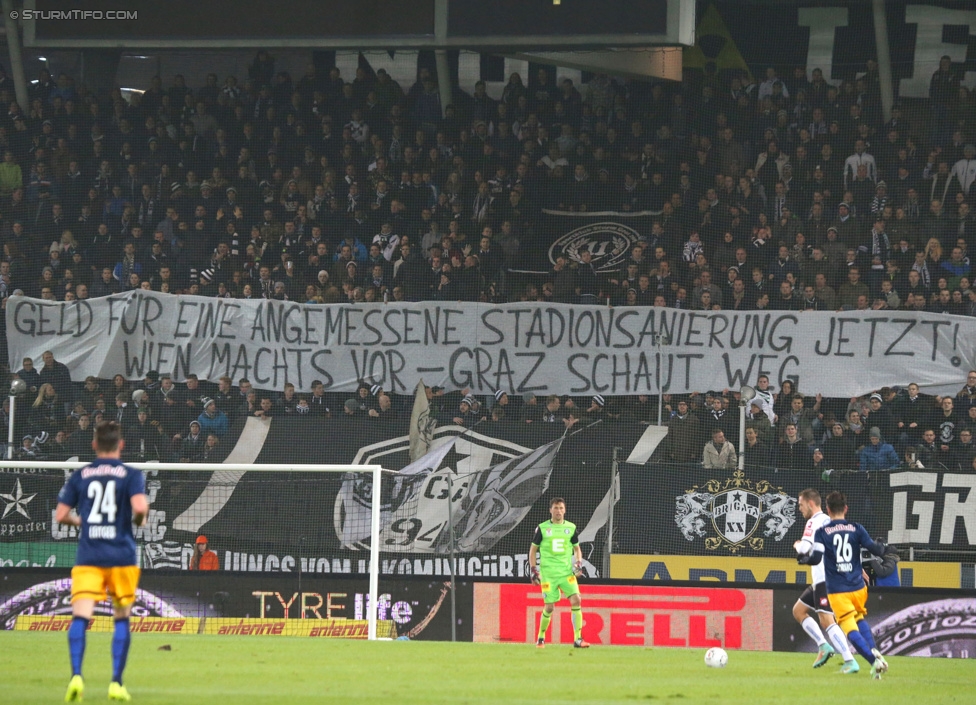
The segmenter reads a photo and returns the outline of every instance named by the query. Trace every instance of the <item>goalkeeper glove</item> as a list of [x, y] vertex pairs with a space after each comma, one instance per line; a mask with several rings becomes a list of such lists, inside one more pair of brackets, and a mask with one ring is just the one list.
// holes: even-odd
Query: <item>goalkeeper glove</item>
[[535, 585], [541, 585], [541, 580], [540, 573], [537, 567], [533, 566], [530, 568], [531, 576], [531, 582]]

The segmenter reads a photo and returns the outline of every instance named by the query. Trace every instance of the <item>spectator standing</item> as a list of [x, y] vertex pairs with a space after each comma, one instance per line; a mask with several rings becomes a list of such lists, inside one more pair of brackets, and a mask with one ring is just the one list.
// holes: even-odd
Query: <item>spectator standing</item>
[[876, 425], [869, 430], [870, 442], [860, 450], [859, 455], [860, 470], [865, 472], [894, 469], [901, 463], [898, 455], [890, 444], [882, 442], [881, 431]]
[[217, 555], [213, 550], [209, 550], [209, 545], [207, 537], [203, 535], [199, 535], [196, 540], [194, 546], [194, 551], [189, 564], [189, 570], [194, 571], [214, 571], [219, 570], [219, 559]]
[[737, 467], [737, 456], [732, 444], [726, 441], [724, 433], [722, 429], [717, 428], [712, 431], [712, 440], [705, 444], [703, 451], [703, 467], [706, 469], [717, 469], [732, 470]]

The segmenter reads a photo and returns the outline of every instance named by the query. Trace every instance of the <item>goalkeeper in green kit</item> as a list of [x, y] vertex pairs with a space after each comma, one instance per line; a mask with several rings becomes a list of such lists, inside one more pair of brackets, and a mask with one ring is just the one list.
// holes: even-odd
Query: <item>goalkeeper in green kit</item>
[[533, 583], [541, 586], [545, 605], [541, 620], [536, 644], [539, 649], [545, 647], [545, 638], [556, 604], [560, 598], [560, 590], [569, 600], [571, 605], [575, 648], [588, 648], [589, 644], [582, 639], [583, 623], [580, 594], [577, 577], [582, 574], [582, 553], [578, 541], [576, 525], [565, 520], [566, 504], [562, 498], [554, 498], [550, 505], [551, 520], [544, 522], [537, 527], [529, 553], [529, 565]]

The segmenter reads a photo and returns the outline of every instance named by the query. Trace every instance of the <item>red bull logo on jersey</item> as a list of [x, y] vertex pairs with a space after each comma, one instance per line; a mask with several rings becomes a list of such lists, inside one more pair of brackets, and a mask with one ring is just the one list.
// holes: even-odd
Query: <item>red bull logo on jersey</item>
[[797, 499], [765, 480], [755, 481], [745, 478], [744, 472], [736, 470], [732, 477], [724, 480], [711, 479], [699, 486], [695, 486], [676, 498], [675, 522], [685, 539], [692, 542], [704, 539], [704, 547], [710, 551], [725, 549], [734, 555], [747, 547], [757, 552], [762, 551], [768, 538], [780, 542], [796, 521]]

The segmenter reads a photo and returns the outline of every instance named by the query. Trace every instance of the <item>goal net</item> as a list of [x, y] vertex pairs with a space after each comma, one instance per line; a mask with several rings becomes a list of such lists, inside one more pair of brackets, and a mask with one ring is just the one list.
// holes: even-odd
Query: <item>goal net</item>
[[[398, 636], [393, 616], [396, 606], [383, 599], [379, 588], [380, 542], [380, 493], [372, 490], [380, 485], [383, 469], [378, 465], [302, 465], [210, 463], [130, 463], [144, 472], [151, 511], [144, 526], [133, 528], [142, 575], [134, 613], [151, 619], [144, 628], [165, 631], [250, 634], [275, 633], [320, 636], [387, 638]], [[4, 628], [59, 629], [58, 617], [70, 615], [70, 581], [64, 567], [72, 566], [79, 528], [52, 523], [59, 491], [71, 472], [86, 462], [20, 461], [0, 462], [0, 472], [14, 479], [6, 512], [22, 518], [23, 524], [4, 524], [14, 531], [34, 532], [37, 523], [49, 523], [51, 542], [24, 542], [21, 548], [24, 558], [17, 565], [51, 567], [51, 580], [37, 580], [36, 570], [15, 586], [19, 576], [13, 570], [0, 596], [0, 616]], [[346, 530], [359, 538], [362, 549], [355, 557], [326, 557], [321, 547], [335, 544], [331, 504], [324, 500], [345, 485], [355, 487], [356, 511], [345, 516]], [[352, 593], [323, 592], [314, 577], [333, 572], [361, 575]], [[111, 606], [107, 600], [95, 609], [106, 624], [94, 624], [108, 628]]]

